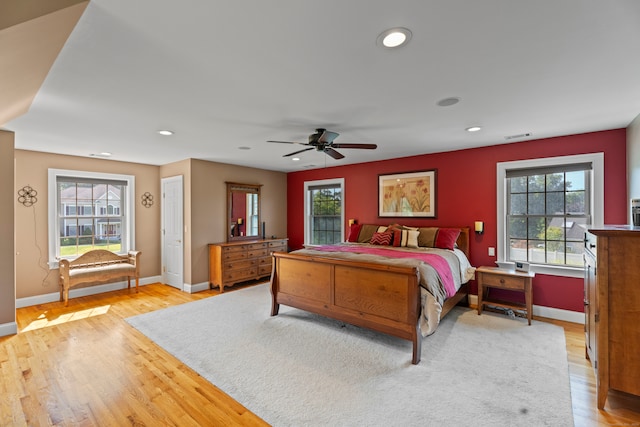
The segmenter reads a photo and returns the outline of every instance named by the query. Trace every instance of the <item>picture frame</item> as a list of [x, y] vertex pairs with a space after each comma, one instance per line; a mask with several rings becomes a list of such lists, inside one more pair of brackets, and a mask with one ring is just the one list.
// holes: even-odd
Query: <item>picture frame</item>
[[407, 217], [436, 218], [437, 169], [391, 174], [379, 174], [379, 195], [378, 199], [379, 217]]

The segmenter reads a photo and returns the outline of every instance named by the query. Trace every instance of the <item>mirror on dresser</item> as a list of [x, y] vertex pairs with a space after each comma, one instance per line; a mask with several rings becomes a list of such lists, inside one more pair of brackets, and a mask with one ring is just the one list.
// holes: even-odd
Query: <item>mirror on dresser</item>
[[260, 193], [261, 185], [257, 184], [246, 184], [242, 183], [226, 182], [227, 186], [227, 241], [246, 240], [261, 238], [260, 199]]

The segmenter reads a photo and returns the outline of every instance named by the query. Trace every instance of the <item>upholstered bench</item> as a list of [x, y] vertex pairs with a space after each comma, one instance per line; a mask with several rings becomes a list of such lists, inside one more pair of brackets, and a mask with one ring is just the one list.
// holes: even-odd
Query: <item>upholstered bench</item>
[[127, 277], [128, 283], [128, 288], [131, 288], [131, 277], [135, 278], [136, 292], [138, 292], [139, 280], [139, 263], [140, 251], [129, 251], [127, 255], [119, 255], [107, 250], [99, 249], [88, 251], [84, 254], [72, 261], [65, 259], [61, 259], [59, 263], [60, 301], [65, 301], [65, 307], [68, 303], [69, 289], [81, 284], [110, 281], [117, 278]]

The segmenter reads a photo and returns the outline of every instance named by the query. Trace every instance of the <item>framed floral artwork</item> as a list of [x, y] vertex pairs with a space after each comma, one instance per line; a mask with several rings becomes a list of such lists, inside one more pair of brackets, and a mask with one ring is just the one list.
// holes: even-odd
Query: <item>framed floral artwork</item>
[[379, 175], [379, 199], [378, 203], [379, 209], [378, 217], [417, 217], [436, 218], [436, 195], [437, 169], [423, 171], [383, 175]]

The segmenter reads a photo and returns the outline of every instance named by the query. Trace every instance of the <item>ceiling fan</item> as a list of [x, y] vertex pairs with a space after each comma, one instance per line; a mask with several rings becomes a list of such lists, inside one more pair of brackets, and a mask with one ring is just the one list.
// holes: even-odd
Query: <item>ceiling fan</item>
[[334, 149], [336, 148], [353, 149], [377, 149], [377, 144], [347, 143], [335, 143], [333, 142], [340, 134], [322, 128], [318, 128], [314, 134], [309, 135], [308, 139], [308, 143], [284, 141], [266, 141], [272, 143], [277, 143], [296, 144], [310, 146], [310, 147], [284, 155], [283, 157], [288, 157], [296, 154], [315, 149], [315, 150], [324, 152], [335, 159], [341, 159], [346, 157]]

